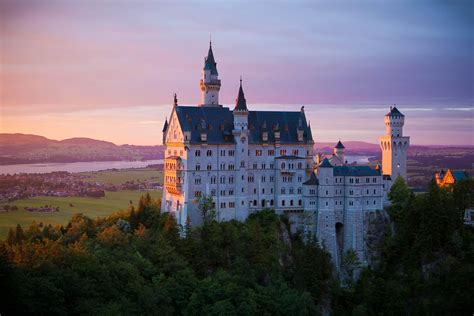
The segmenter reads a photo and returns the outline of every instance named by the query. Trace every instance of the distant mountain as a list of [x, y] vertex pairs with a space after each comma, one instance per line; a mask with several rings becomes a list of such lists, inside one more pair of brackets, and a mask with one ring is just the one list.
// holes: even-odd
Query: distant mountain
[[42, 136], [27, 134], [14, 134], [0, 133], [0, 165], [10, 164], [33, 163], [68, 162], [95, 161], [147, 160], [163, 158], [164, 152], [163, 146], [153, 146], [117, 145], [110, 142], [86, 138], [72, 138], [59, 141], [46, 138]]

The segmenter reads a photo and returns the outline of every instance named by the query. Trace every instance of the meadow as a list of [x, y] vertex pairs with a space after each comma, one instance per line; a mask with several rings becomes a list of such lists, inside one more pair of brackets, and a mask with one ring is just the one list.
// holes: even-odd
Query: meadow
[[142, 182], [146, 180], [152, 180], [159, 183], [163, 183], [163, 172], [160, 170], [147, 168], [136, 169], [114, 170], [109, 170], [94, 172], [85, 172], [78, 174], [85, 177], [85, 181], [93, 182], [108, 183], [116, 185], [124, 183], [128, 181], [138, 181]]
[[[0, 239], [5, 239], [10, 228], [14, 228], [18, 224], [25, 228], [31, 225], [32, 222], [56, 225], [58, 224], [63, 225], [67, 224], [73, 214], [82, 213], [90, 218], [103, 217], [107, 216], [117, 211], [127, 209], [131, 202], [136, 208], [140, 196], [147, 192], [141, 191], [130, 191], [123, 190], [114, 192], [106, 191], [105, 196], [101, 198], [87, 197], [57, 197], [43, 196], [13, 201], [8, 204], [18, 206], [18, 210], [14, 211], [0, 213]], [[142, 182], [146, 180], [155, 182], [162, 183], [162, 171], [154, 169], [144, 169], [111, 170], [96, 172], [78, 173], [86, 178], [83, 180], [92, 182], [109, 183], [116, 185], [124, 183], [128, 181], [138, 181]], [[24, 208], [46, 206], [59, 207], [59, 212], [29, 212]], [[162, 190], [151, 190], [150, 193], [153, 199], [161, 200]]]

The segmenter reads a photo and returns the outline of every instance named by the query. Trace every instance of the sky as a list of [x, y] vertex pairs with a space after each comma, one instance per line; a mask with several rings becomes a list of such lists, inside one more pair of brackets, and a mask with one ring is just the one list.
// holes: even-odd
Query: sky
[[110, 141], [118, 144], [159, 145], [164, 119], [171, 114], [173, 94], [177, 92], [180, 105], [196, 106], [200, 101], [199, 82], [211, 35], [221, 83], [220, 102], [233, 109], [241, 75], [249, 110], [299, 110], [303, 104], [316, 141], [358, 140], [377, 143], [384, 130], [383, 116], [394, 103], [406, 115], [405, 134], [411, 136], [411, 144], [474, 145], [474, 1], [374, 1], [159, 1], [52, 1], [0, 0], [0, 132], [37, 134], [56, 139], [87, 137]]

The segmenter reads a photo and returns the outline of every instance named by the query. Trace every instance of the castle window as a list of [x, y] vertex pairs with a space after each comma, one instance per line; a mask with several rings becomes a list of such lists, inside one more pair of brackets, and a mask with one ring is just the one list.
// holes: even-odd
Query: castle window
[[369, 189], [367, 189], [367, 196], [369, 193]]
[[221, 202], [220, 207], [222, 208], [226, 208], [226, 203], [225, 202]]
[[289, 190], [290, 195], [291, 194], [294, 194], [294, 189], [292, 186]]
[[207, 165], [207, 170], [210, 171], [212, 170], [212, 165], [210, 164]]
[[281, 194], [286, 194], [286, 190], [283, 186], [281, 189]]
[[270, 182], [274, 182], [274, 176], [270, 176]]
[[216, 177], [214, 176], [212, 177], [211, 178], [211, 184], [216, 184]]
[[252, 201], [255, 203], [253, 203], [255, 207], [258, 205], [257, 200]]
[[220, 165], [220, 170], [225, 170], [225, 164], [223, 163], [221, 164]]
[[372, 180], [373, 183], [376, 183], [377, 182], [377, 178], [375, 176]]
[[273, 194], [273, 188], [270, 188], [270, 193]]
[[286, 154], [286, 150], [282, 149], [281, 151], [280, 149], [280, 156], [285, 156]]
[[229, 178], [229, 184], [233, 184], [234, 182], [234, 178], [235, 177], [231, 176]]
[[235, 155], [235, 151], [233, 150], [229, 150], [228, 152], [229, 156], [234, 156]]
[[212, 156], [212, 150], [207, 150], [206, 156], [207, 155], [208, 157]]
[[374, 195], [376, 195], [376, 189], [374, 189], [373, 193], [374, 191]]
[[235, 202], [229, 202], [229, 208], [235, 208]]
[[256, 150], [256, 156], [262, 156], [262, 150]]
[[201, 197], [201, 191], [195, 191], [194, 194], [195, 197]]
[[290, 200], [290, 206], [293, 206], [294, 203], [293, 200]]
[[299, 193], [297, 194], [302, 194], [302, 189], [300, 186], [297, 191]]
[[261, 177], [261, 182], [266, 182], [266, 177], [264, 176]]
[[281, 165], [281, 169], [285, 169], [286, 166], [284, 162], [282, 162]]
[[261, 167], [262, 169], [266, 169], [266, 164], [264, 163], [262, 163]]
[[262, 194], [265, 194], [265, 188], [262, 188]]
[[268, 156], [274, 156], [275, 152], [274, 150], [268, 150], [267, 154], [268, 152]]
[[201, 151], [200, 150], [196, 150], [195, 152], [195, 156], [198, 157], [202, 156], [201, 155]]
[[298, 205], [301, 206], [302, 206], [302, 200], [300, 200], [302, 199], [298, 200]]
[[325, 205], [328, 206], [328, 202], [326, 200]]
[[370, 183], [370, 178], [366, 178], [366, 183]]
[[253, 169], [257, 169], [258, 167], [257, 168], [257, 163], [254, 163], [253, 165]]
[[376, 205], [376, 200], [375, 201], [374, 199], [373, 204]]
[[274, 205], [274, 201], [272, 198], [270, 201], [270, 205], [273, 206]]
[[298, 176], [298, 182], [301, 183], [302, 181], [302, 176]]
[[302, 164], [300, 161], [298, 164], [298, 169], [302, 169]]
[[200, 171], [201, 169], [199, 164], [197, 164], [196, 167], [196, 171]]
[[257, 195], [257, 189], [255, 187], [253, 191], [255, 195], [256, 193]]
[[245, 161], [242, 160], [240, 166], [242, 167], [240, 168], [245, 168]]
[[221, 184], [225, 184], [225, 176], [221, 176], [220, 181]]
[[220, 152], [221, 156], [225, 157], [226, 153], [226, 151], [225, 150], [221, 150]]
[[353, 206], [354, 204], [353, 200], [352, 202], [351, 200], [349, 203], [350, 206]]
[[197, 178], [193, 179], [195, 180], [195, 185], [200, 185], [201, 183], [201, 178]]
[[354, 179], [352, 178], [350, 178], [349, 181], [349, 183], [354, 183]]
[[354, 193], [353, 189], [352, 191], [351, 189], [349, 192], [349, 195], [353, 195]]
[[211, 191], [211, 196], [216, 196], [216, 191], [217, 190], [213, 189]]
[[326, 192], [326, 196], [330, 195], [329, 194], [327, 189]]
[[285, 206], [285, 200], [282, 200], [281, 203], [282, 206]]

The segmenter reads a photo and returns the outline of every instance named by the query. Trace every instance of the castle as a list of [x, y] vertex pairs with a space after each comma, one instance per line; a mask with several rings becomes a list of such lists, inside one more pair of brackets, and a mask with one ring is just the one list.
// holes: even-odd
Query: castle
[[365, 237], [364, 217], [367, 213], [383, 209], [392, 181], [399, 176], [406, 178], [406, 154], [410, 138], [403, 135], [404, 116], [395, 106], [385, 116], [386, 134], [379, 139], [382, 152], [382, 166], [373, 167], [358, 165], [348, 165], [345, 160], [344, 145], [340, 142], [335, 146], [333, 156], [324, 158], [314, 154], [314, 142], [310, 125], [307, 121], [303, 107], [298, 111], [252, 111], [247, 105], [241, 79], [235, 106], [232, 110], [219, 104], [219, 92], [221, 85], [211, 44], [200, 81], [202, 100], [199, 106], [180, 106], [175, 95], [171, 116], [165, 123], [163, 129], [163, 143], [166, 147], [164, 165], [164, 185], [162, 203], [162, 210], [173, 213], [179, 225], [183, 227], [189, 219], [190, 225], [198, 225], [203, 221], [196, 201], [202, 196], [211, 196], [218, 221], [235, 219], [243, 221], [252, 213], [265, 208], [273, 209], [278, 214], [287, 214], [296, 230], [300, 229], [313, 233], [332, 255], [335, 265], [339, 266], [342, 252], [351, 249], [355, 251], [361, 261], [365, 261]]

